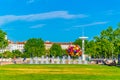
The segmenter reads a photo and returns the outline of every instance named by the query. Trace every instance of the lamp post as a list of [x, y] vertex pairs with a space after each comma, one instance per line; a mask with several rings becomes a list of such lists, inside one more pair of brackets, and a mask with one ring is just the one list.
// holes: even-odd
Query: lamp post
[[85, 47], [84, 42], [85, 44], [85, 39], [89, 38], [84, 36], [78, 38], [82, 39], [82, 60], [85, 61], [85, 57], [84, 53]]

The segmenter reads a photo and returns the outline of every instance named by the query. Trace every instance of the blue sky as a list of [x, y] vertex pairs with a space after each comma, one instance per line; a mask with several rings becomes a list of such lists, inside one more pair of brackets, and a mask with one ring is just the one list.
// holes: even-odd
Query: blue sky
[[109, 26], [113, 26], [113, 29], [117, 28], [117, 25], [120, 21], [120, 0], [0, 0], [0, 28], [6, 32], [7, 32], [8, 36], [9, 39], [13, 41], [24, 41], [34, 37], [35, 38], [41, 38], [45, 41], [47, 40], [55, 42], [68, 42], [73, 41], [83, 35], [83, 32], [81, 31], [84, 31], [84, 35], [90, 37], [87, 39], [91, 40], [94, 36], [99, 35], [101, 31], [105, 29]]

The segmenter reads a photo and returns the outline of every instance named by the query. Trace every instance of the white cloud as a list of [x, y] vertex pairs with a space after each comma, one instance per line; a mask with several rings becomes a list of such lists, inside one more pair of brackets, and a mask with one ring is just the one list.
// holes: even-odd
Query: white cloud
[[87, 27], [91, 26], [100, 25], [107, 24], [108, 22], [109, 21], [105, 21], [101, 22], [93, 22], [88, 24], [84, 24], [75, 26], [65, 29], [65, 31], [68, 31], [75, 30], [82, 27]]
[[88, 17], [88, 15], [82, 14], [77, 14], [79, 15], [75, 14], [77, 15], [74, 14], [70, 14], [66, 11], [54, 11], [52, 12], [42, 13], [36, 14], [22, 15], [8, 15], [0, 16], [0, 25], [11, 22], [19, 20], [26, 21], [33, 21], [40, 20], [51, 19], [58, 18], [67, 19], [80, 18], [84, 18]]
[[109, 21], [105, 21], [103, 22], [95, 22], [87, 24], [80, 25], [76, 26], [74, 26], [74, 28], [85, 27], [90, 26], [101, 25], [109, 23], [107, 22]]
[[33, 29], [34, 28], [35, 29], [36, 28], [40, 28], [46, 25], [44, 24], [39, 24], [37, 25], [29, 27]]

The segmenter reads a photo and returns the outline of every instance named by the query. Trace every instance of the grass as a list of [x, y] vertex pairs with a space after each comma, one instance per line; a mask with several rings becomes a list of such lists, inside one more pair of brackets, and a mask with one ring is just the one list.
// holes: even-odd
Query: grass
[[120, 67], [111, 66], [97, 65], [71, 65], [73, 64], [69, 65], [54, 65], [50, 64], [46, 65], [33, 65], [27, 64], [29, 65], [18, 64], [20, 65], [8, 65], [0, 66], [0, 80], [114, 80], [112, 79], [116, 80], [120, 80]]

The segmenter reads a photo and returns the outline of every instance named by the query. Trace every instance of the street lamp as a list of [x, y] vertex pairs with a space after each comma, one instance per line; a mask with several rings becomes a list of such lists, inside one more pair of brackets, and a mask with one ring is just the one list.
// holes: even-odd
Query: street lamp
[[85, 47], [84, 42], [85, 44], [85, 39], [89, 38], [84, 36], [78, 38], [82, 39], [82, 60], [85, 61], [85, 57], [84, 53]]

